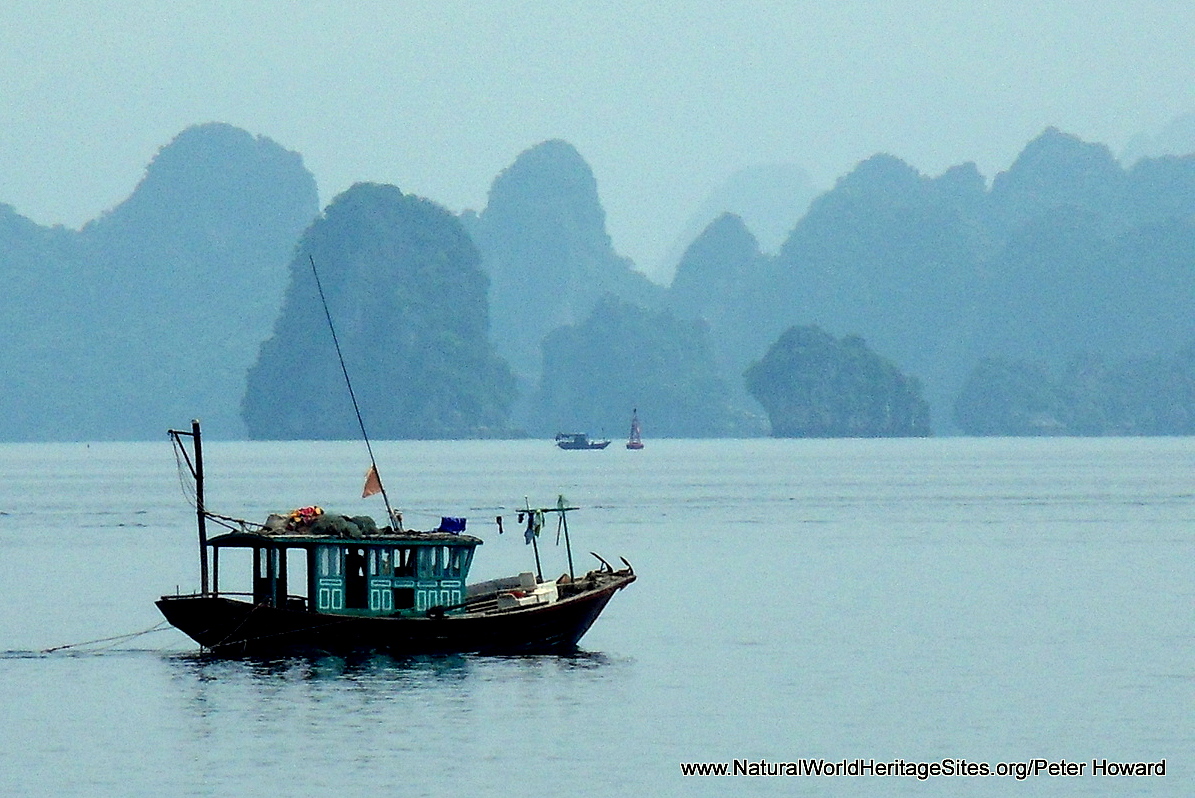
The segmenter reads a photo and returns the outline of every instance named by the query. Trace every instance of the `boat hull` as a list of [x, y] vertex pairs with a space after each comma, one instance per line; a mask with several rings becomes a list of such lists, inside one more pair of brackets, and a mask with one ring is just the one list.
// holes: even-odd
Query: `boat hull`
[[556, 444], [559, 448], [567, 450], [600, 450], [606, 448], [610, 442], [609, 440], [591, 440], [586, 433], [558, 433], [555, 439]]
[[388, 617], [337, 615], [271, 607], [217, 595], [164, 596], [155, 603], [168, 621], [213, 654], [224, 656], [270, 656], [321, 653], [383, 652], [396, 656], [445, 653], [513, 654], [570, 652], [597, 618], [615, 593], [635, 580], [634, 574], [608, 574], [596, 587], [550, 604], [489, 613], [444, 614], [439, 617]]

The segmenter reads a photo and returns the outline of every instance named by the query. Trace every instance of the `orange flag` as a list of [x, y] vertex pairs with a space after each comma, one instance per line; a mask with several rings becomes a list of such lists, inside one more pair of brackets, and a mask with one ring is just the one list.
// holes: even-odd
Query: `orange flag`
[[366, 498], [382, 491], [381, 481], [375, 465], [371, 465], [370, 469], [367, 472], [363, 489], [362, 498]]

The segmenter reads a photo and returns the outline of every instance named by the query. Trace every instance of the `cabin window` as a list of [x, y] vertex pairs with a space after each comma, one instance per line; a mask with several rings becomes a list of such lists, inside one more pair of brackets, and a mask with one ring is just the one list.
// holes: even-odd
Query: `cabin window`
[[407, 547], [394, 550], [394, 576], [399, 577], [415, 577], [415, 556], [414, 549]]
[[418, 575], [421, 577], [429, 577], [434, 575], [435, 559], [434, 547], [424, 546], [420, 546], [415, 549], [418, 561]]
[[473, 552], [472, 548], [465, 546], [457, 546], [453, 548], [452, 567], [452, 575], [456, 577], [464, 577], [470, 563], [473, 558]]
[[285, 574], [285, 582], [288, 586], [287, 603], [289, 607], [297, 609], [305, 609], [310, 598], [306, 591], [299, 595], [292, 597], [290, 591], [298, 592], [298, 586], [307, 584], [308, 574], [308, 560], [311, 555], [303, 548], [291, 548], [281, 551], [283, 567]]
[[362, 548], [350, 547], [344, 549], [344, 561], [346, 576], [354, 578], [361, 578], [366, 575], [367, 561], [366, 551]]
[[392, 557], [393, 551], [389, 549], [378, 550], [379, 566], [375, 571], [375, 575], [391, 576], [392, 572]]
[[445, 575], [452, 577], [459, 577], [461, 572], [460, 568], [461, 564], [461, 549], [456, 547], [446, 548], [445, 569]]
[[318, 575], [322, 577], [338, 577], [342, 575], [341, 562], [341, 548], [334, 546], [321, 546], [318, 549], [317, 562]]
[[255, 551], [256, 559], [256, 575], [261, 578], [276, 578], [280, 576], [282, 571], [281, 553], [278, 548], [257, 547]]
[[250, 595], [252, 591], [258, 557], [257, 553], [254, 549], [237, 547], [219, 548], [219, 588], [221, 593], [225, 593]]
[[345, 607], [349, 609], [364, 609], [368, 607], [368, 583], [366, 574], [367, 564], [366, 551], [361, 548], [351, 547], [345, 549]]

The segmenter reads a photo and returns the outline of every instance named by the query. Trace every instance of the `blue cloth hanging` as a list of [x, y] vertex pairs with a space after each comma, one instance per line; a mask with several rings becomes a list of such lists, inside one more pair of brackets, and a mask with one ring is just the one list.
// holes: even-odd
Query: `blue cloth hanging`
[[442, 517], [439, 528], [435, 531], [441, 532], [457, 534], [465, 532], [467, 519], [462, 517]]

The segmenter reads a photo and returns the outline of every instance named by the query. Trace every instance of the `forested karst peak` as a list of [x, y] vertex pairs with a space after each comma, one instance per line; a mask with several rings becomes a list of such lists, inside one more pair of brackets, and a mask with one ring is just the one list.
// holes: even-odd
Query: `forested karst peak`
[[164, 428], [201, 413], [215, 437], [243, 437], [237, 404], [247, 370], [273, 321], [285, 286], [285, 265], [299, 234], [319, 210], [315, 182], [298, 155], [272, 141], [222, 123], [190, 127], [160, 149], [129, 198], [78, 231], [40, 227], [12, 215], [0, 219], [0, 237], [10, 238], [0, 250], [0, 271], [20, 273], [20, 280], [7, 280], [3, 300], [0, 364], [10, 383], [0, 399], [0, 438], [14, 440], [135, 440], [157, 437]]
[[727, 212], [740, 217], [756, 239], [762, 252], [775, 253], [819, 191], [806, 171], [790, 162], [753, 165], [736, 171], [712, 191], [688, 219], [660, 264], [663, 273], [672, 275], [688, 247], [712, 222]]
[[604, 434], [613, 429], [622, 430], [630, 421], [630, 411], [636, 407], [655, 437], [697, 437], [727, 435], [737, 431], [737, 420], [729, 405], [725, 383], [719, 378], [709, 345], [708, 328], [699, 322], [675, 318], [670, 312], [649, 310], [607, 294], [581, 322], [556, 329], [545, 338], [543, 376], [536, 399], [535, 430], [547, 435], [562, 431], [586, 431]]
[[[435, 203], [382, 184], [357, 184], [319, 212], [314, 179], [296, 154], [262, 136], [217, 123], [190, 127], [160, 149], [129, 198], [79, 231], [41, 226], [0, 205], [0, 269], [5, 280], [0, 368], [10, 379], [0, 402], [0, 436], [9, 439], [142, 438], [199, 413], [217, 436], [243, 435], [237, 405], [248, 368], [275, 324], [296, 341], [325, 328], [316, 304], [292, 305], [279, 317], [296, 240], [326, 268], [329, 302], [347, 337], [396, 373], [440, 376], [418, 384], [425, 403], [398, 408], [407, 427], [389, 426], [390, 435], [436, 437], [501, 434], [512, 426], [538, 427], [533, 401], [548, 340], [554, 365], [593, 355], [578, 336], [607, 329], [593, 315], [607, 313], [619, 322], [611, 338], [627, 363], [639, 354], [616, 334], [642, 332], [678, 363], [675, 378], [716, 391], [739, 410], [707, 408], [705, 428], [680, 424], [680, 402], [663, 401], [651, 412], [653, 431], [695, 435], [758, 429], [741, 375], [787, 328], [817, 325], [837, 336], [861, 336], [904, 374], [917, 374], [938, 423], [948, 422], [964, 384], [1010, 386], [1030, 393], [1008, 406], [1036, 407], [1026, 380], [968, 381], [977, 363], [1040, 362], [1051, 376], [1086, 351], [1084, 363], [1169, 363], [1176, 348], [1195, 339], [1195, 156], [1141, 157], [1123, 169], [1104, 147], [1051, 128], [1036, 137], [990, 187], [972, 162], [930, 178], [892, 154], [869, 157], [803, 210], [776, 256], [763, 254], [753, 228], [736, 215], [710, 216], [686, 245], [667, 296], [614, 250], [593, 172], [573, 145], [554, 139], [527, 149], [493, 180], [486, 208], [457, 219]], [[1185, 430], [1187, 391], [1158, 388], [1177, 371], [1134, 366], [1081, 369], [1079, 382], [1059, 384], [1083, 400], [1058, 418], [1072, 434]], [[624, 416], [630, 395], [607, 392], [601, 381], [635, 382], [623, 366], [576, 381], [550, 376], [559, 390], [602, 390], [611, 407], [577, 401], [604, 419]], [[1135, 401], [1128, 416], [1092, 402], [1101, 391], [1119, 402], [1149, 394], [1174, 407]], [[351, 416], [342, 429], [310, 431], [300, 423], [274, 436], [354, 434]], [[522, 404], [511, 406], [512, 378], [498, 355], [512, 364], [524, 386]], [[970, 401], [969, 429], [996, 429], [979, 418], [990, 405]], [[318, 406], [299, 398], [313, 418], [331, 418], [346, 405]], [[274, 363], [308, 374], [299, 347]], [[397, 405], [409, 398], [382, 375], [388, 394], [372, 400]], [[328, 397], [340, 389], [336, 370], [314, 380]], [[256, 390], [272, 391], [295, 373], [278, 370]], [[1155, 389], [1122, 391], [1127, 379]]]
[[531, 382], [538, 378], [541, 361], [540, 345], [548, 331], [577, 322], [589, 313], [601, 296], [608, 293], [648, 305], [659, 304], [663, 291], [634, 269], [633, 263], [614, 252], [592, 170], [572, 145], [558, 139], [541, 143], [520, 154], [493, 182], [487, 206], [477, 217], [464, 219], [482, 255], [483, 265], [491, 280], [491, 302], [494, 344], [519, 375]]
[[853, 195], [858, 193], [879, 194], [892, 198], [896, 198], [918, 190], [928, 179], [915, 168], [899, 158], [888, 153], [879, 153], [862, 161], [850, 172], [836, 182], [834, 193], [840, 195]]
[[816, 326], [793, 327], [782, 333], [761, 359], [750, 366], [745, 375], [750, 392], [768, 412], [773, 437], [922, 437], [930, 435], [929, 405], [921, 398], [920, 383], [871, 350], [861, 337], [848, 335], [838, 340]]
[[728, 387], [733, 401], [740, 405], [749, 401], [739, 377], [747, 364], [766, 343], [753, 321], [761, 304], [754, 291], [770, 282], [766, 272], [768, 261], [761, 253], [755, 236], [749, 231], [741, 218], [734, 214], [723, 214], [708, 225], [686, 250], [679, 263], [668, 296], [668, 305], [679, 318], [701, 319], [708, 325], [710, 342], [721, 373], [727, 376]]
[[598, 195], [597, 182], [590, 167], [573, 145], [563, 140], [556, 139], [543, 142], [523, 152], [494, 179], [489, 192], [487, 205], [481, 216], [483, 221], [500, 224], [505, 220], [518, 221], [525, 224], [533, 220], [542, 225], [565, 224], [575, 229], [577, 234], [601, 246], [610, 247], [610, 239], [605, 227], [606, 217]]
[[681, 258], [671, 286], [670, 302], [674, 308], [695, 315], [703, 315], [707, 306], [716, 302], [719, 293], [739, 287], [761, 255], [757, 239], [747, 228], [742, 219], [734, 214], [726, 213], [711, 222], [692, 243]]
[[1098, 185], [1116, 181], [1122, 177], [1124, 172], [1107, 146], [1102, 144], [1087, 142], [1072, 134], [1065, 133], [1051, 126], [1027, 144], [1007, 171], [998, 174], [993, 181], [993, 193], [1016, 192], [1030, 193], [1044, 191], [1048, 194], [1065, 191], [1078, 191]]
[[482, 437], [506, 434], [515, 381], [506, 364], [494, 354], [488, 339], [487, 282], [476, 248], [456, 217], [436, 203], [382, 184], [358, 183], [336, 197], [303, 236], [290, 269], [291, 278], [273, 336], [265, 341], [248, 379], [242, 412], [251, 437], [270, 439], [329, 439], [357, 437], [357, 424], [322, 308], [311, 261], [316, 263], [348, 371], [353, 375], [356, 394], [372, 435], [382, 438], [443, 438]]
[[1015, 225], [1053, 208], [1067, 205], [1091, 210], [1110, 217], [1121, 214], [1127, 180], [1125, 172], [1106, 145], [1085, 142], [1073, 135], [1049, 128], [1028, 144], [1007, 171], [994, 176], [990, 193], [995, 215], [1004, 222]]
[[83, 228], [89, 234], [101, 234], [107, 228], [144, 223], [167, 226], [173, 234], [190, 234], [195, 227], [223, 226], [234, 236], [247, 227], [246, 222], [264, 214], [303, 216], [308, 221], [318, 212], [315, 179], [304, 167], [301, 156], [269, 139], [223, 123], [210, 123], [187, 128], [156, 153], [129, 199]]

